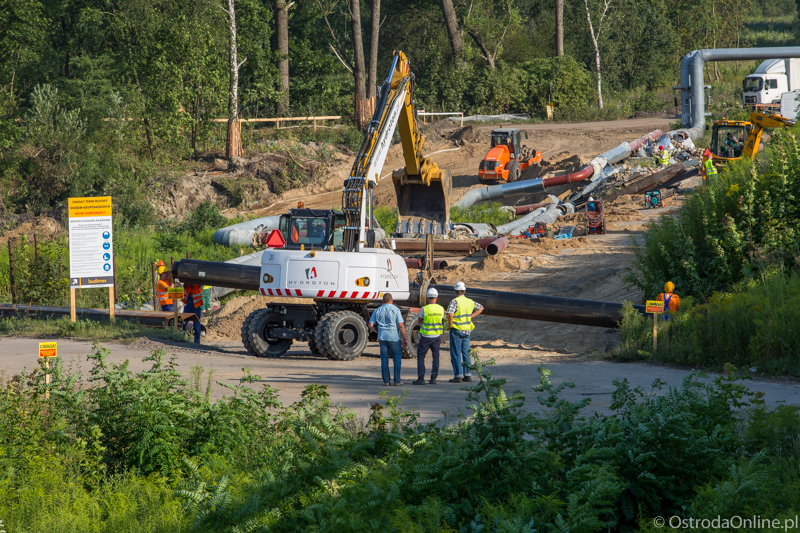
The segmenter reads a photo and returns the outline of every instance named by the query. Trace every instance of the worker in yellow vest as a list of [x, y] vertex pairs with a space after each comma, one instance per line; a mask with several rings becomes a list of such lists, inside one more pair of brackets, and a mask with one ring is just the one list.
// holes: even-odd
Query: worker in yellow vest
[[706, 149], [703, 155], [703, 162], [702, 171], [703, 179], [717, 178], [718, 172], [716, 166], [714, 165], [712, 153], [709, 149]]
[[669, 166], [669, 153], [663, 145], [659, 145], [658, 150], [659, 148], [658, 156], [656, 156], [656, 164], [663, 166]]
[[160, 266], [158, 266], [157, 273], [159, 280], [157, 283], [156, 295], [162, 311], [174, 312], [174, 306], [173, 299], [168, 296], [168, 289], [174, 286], [171, 273], [162, 262], [164, 261], [160, 261]]
[[441, 338], [444, 331], [444, 321], [445, 311], [443, 307], [437, 304], [438, 292], [435, 288], [428, 288], [427, 297], [429, 303], [420, 310], [419, 319], [421, 324], [420, 331], [420, 340], [417, 350], [417, 363], [418, 379], [411, 383], [415, 385], [425, 385], [425, 356], [430, 348], [432, 356], [432, 367], [429, 384], [436, 384], [439, 371], [439, 362]]
[[471, 382], [471, 371], [469, 367], [471, 363], [470, 348], [470, 335], [474, 327], [472, 320], [482, 312], [483, 306], [465, 296], [466, 288], [464, 282], [460, 281], [455, 284], [454, 289], [456, 296], [450, 303], [447, 310], [448, 326], [450, 330], [450, 352], [455, 378], [448, 381], [452, 383]]
[[185, 321], [183, 325], [183, 330], [186, 331], [189, 322], [193, 323], [194, 337], [194, 342], [200, 345], [201, 323], [202, 308], [204, 304], [204, 300], [201, 286], [187, 283], [184, 287], [184, 313], [194, 313], [196, 316], [196, 320]]

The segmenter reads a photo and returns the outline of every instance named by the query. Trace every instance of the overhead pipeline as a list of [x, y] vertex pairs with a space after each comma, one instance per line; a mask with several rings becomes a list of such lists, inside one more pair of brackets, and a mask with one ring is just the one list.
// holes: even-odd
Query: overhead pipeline
[[[467, 293], [469, 297], [484, 306], [483, 315], [610, 328], [616, 328], [621, 318], [622, 304], [587, 300], [477, 289], [469, 289]], [[189, 259], [183, 259], [173, 264], [173, 276], [184, 282], [249, 290], [259, 290], [260, 267], [246, 265], [238, 265]], [[453, 287], [441, 285], [432, 285], [439, 293], [439, 304], [446, 306], [456, 296]], [[419, 307], [424, 303], [417, 291], [416, 296], [404, 301], [394, 301], [397, 305]], [[645, 311], [643, 306], [633, 306], [637, 310], [644, 315]]]
[[686, 132], [692, 140], [699, 140], [703, 135], [705, 126], [704, 65], [710, 61], [740, 61], [766, 59], [777, 59], [796, 58], [800, 57], [800, 47], [780, 47], [709, 49], [695, 50], [688, 53], [684, 56], [680, 66], [680, 86], [672, 88], [681, 90], [682, 118], [683, 129], [670, 132], [672, 134], [680, 132]]

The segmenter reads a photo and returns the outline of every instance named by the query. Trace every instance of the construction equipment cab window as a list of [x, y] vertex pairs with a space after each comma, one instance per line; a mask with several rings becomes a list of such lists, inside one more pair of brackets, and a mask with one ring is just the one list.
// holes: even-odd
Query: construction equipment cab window
[[299, 209], [292, 209], [288, 215], [282, 215], [280, 229], [286, 241], [286, 249], [298, 249], [302, 245], [307, 248], [314, 248], [318, 249], [332, 245], [336, 248], [341, 248], [343, 243], [344, 219], [344, 214], [325, 210]]
[[492, 148], [499, 145], [506, 145], [509, 149], [509, 154], [511, 158], [515, 158], [521, 145], [520, 130], [511, 131], [496, 130], [492, 132], [491, 143]]
[[745, 142], [751, 128], [740, 122], [727, 125], [717, 125], [716, 123], [712, 133], [711, 146], [711, 151], [718, 156], [724, 158], [736, 158], [741, 157]]

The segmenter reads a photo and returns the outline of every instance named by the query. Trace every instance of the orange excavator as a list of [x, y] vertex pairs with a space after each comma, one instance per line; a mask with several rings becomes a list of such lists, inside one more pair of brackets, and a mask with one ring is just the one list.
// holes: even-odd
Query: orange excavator
[[[540, 152], [521, 144], [521, 131], [517, 128], [501, 128], [491, 131], [491, 148], [479, 165], [478, 175], [481, 181], [505, 182], [514, 182], [520, 177], [523, 171], [535, 164], [541, 163], [543, 157]], [[527, 131], [524, 136], [527, 140]]]

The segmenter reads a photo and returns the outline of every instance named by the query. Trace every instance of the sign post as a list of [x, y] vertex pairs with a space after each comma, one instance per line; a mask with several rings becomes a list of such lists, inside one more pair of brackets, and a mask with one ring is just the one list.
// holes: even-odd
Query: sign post
[[115, 284], [113, 263], [112, 212], [112, 197], [84, 197], [82, 198], [69, 198], [68, 203], [69, 225], [70, 291], [71, 321], [76, 322], [75, 290], [82, 288], [109, 288], [109, 320], [114, 321], [114, 304], [113, 289]]
[[184, 287], [168, 287], [168, 296], [173, 299], [174, 317], [174, 326], [176, 331], [179, 330], [178, 322], [177, 318], [178, 316], [178, 308], [177, 299], [184, 298]]
[[659, 314], [663, 313], [664, 309], [664, 302], [659, 300], [653, 301], [648, 300], [646, 303], [646, 313], [653, 313], [653, 354], [655, 355], [657, 347], [657, 326], [658, 318]]
[[[57, 357], [57, 342], [43, 342], [39, 344], [39, 358], [44, 358], [46, 371], [45, 380], [46, 385], [50, 385], [50, 375], [49, 373], [50, 365], [49, 361], [51, 357]], [[45, 395], [46, 399], [49, 399], [49, 390], [46, 390]]]

